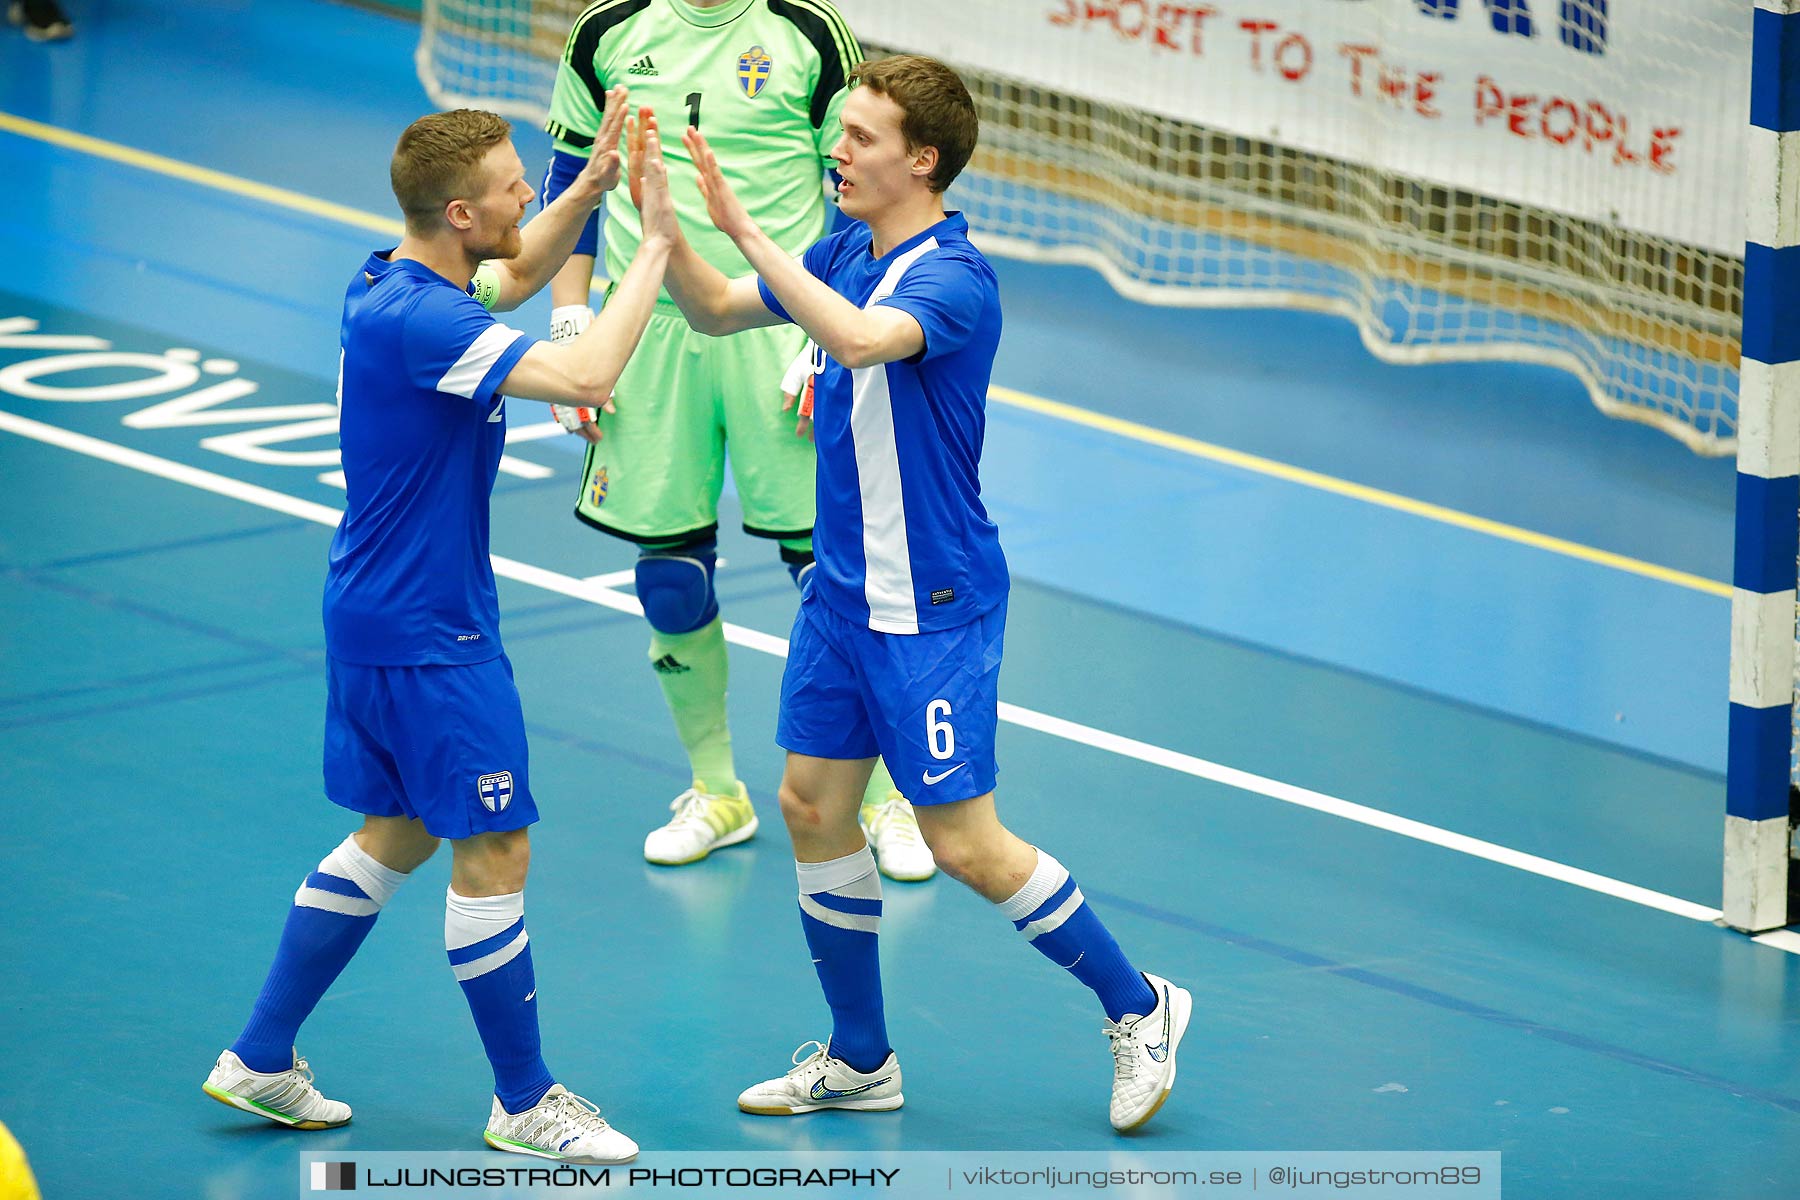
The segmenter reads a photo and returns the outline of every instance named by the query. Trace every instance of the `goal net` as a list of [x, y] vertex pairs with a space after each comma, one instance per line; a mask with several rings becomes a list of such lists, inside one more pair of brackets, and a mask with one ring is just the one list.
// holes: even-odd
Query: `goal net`
[[[1290, 306], [1335, 312], [1355, 321], [1369, 350], [1393, 362], [1510, 359], [1571, 370], [1606, 414], [1652, 423], [1703, 454], [1734, 450], [1751, 6], [1730, 0], [1226, 0], [837, 0], [867, 50], [924, 52], [955, 64], [970, 84], [984, 119], [981, 149], [951, 195], [986, 248], [1001, 255], [1088, 264], [1135, 301], [1184, 306]], [[427, 0], [418, 59], [421, 77], [438, 104], [474, 104], [540, 122], [565, 36], [584, 5], [567, 0]]]
[[424, 0], [421, 15], [421, 38], [414, 55], [419, 77], [432, 101], [442, 108], [479, 107], [540, 126], [545, 120], [561, 53], [576, 17], [589, 5], [583, 0]]

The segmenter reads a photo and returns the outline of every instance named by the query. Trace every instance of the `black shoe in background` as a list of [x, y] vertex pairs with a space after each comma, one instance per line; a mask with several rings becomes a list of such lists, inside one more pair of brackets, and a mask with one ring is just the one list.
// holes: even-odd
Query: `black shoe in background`
[[13, 0], [9, 7], [8, 18], [11, 23], [22, 28], [28, 39], [41, 42], [67, 39], [73, 35], [73, 25], [55, 0]]

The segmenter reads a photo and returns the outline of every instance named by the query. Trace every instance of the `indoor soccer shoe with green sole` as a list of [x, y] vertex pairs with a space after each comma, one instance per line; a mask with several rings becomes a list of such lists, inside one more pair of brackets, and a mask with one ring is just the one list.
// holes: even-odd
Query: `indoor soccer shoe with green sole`
[[766, 1115], [793, 1115], [826, 1109], [869, 1111], [889, 1111], [903, 1107], [901, 1070], [892, 1052], [876, 1071], [865, 1074], [829, 1054], [825, 1045], [813, 1041], [802, 1044], [793, 1054], [794, 1067], [783, 1076], [760, 1083], [742, 1092], [737, 1100], [740, 1111]]
[[654, 864], [668, 866], [682, 865], [702, 860], [715, 850], [747, 841], [756, 833], [759, 823], [743, 784], [735, 781], [731, 795], [706, 792], [701, 781], [696, 780], [694, 786], [676, 797], [669, 805], [674, 817], [669, 823], [650, 832], [644, 843], [644, 858]]
[[290, 1070], [267, 1074], [250, 1071], [233, 1051], [226, 1050], [220, 1056], [203, 1086], [205, 1093], [217, 1101], [291, 1128], [314, 1130], [334, 1128], [351, 1121], [352, 1111], [348, 1105], [325, 1097], [313, 1086], [313, 1075], [306, 1061], [295, 1052]]
[[572, 1163], [615, 1164], [633, 1161], [640, 1150], [636, 1143], [601, 1118], [598, 1107], [559, 1084], [553, 1085], [537, 1105], [518, 1114], [508, 1114], [495, 1096], [484, 1140], [493, 1149]]
[[1191, 1016], [1191, 994], [1164, 979], [1145, 973], [1145, 978], [1158, 999], [1154, 1009], [1144, 1016], [1128, 1014], [1118, 1023], [1107, 1020], [1104, 1027], [1114, 1057], [1114, 1075], [1109, 1114], [1112, 1127], [1123, 1133], [1137, 1128], [1153, 1117], [1170, 1095], [1176, 1076], [1176, 1053]]

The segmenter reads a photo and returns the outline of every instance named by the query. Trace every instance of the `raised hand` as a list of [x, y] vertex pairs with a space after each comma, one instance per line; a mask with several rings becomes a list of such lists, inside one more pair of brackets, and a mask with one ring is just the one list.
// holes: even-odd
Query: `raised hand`
[[628, 188], [634, 207], [642, 211], [643, 173], [643, 163], [646, 141], [649, 134], [657, 132], [657, 124], [654, 112], [649, 106], [640, 107], [635, 118], [629, 125], [627, 131], [627, 170]]
[[703, 135], [694, 127], [690, 126], [683, 129], [683, 143], [697, 167], [697, 182], [706, 204], [709, 218], [716, 227], [734, 239], [757, 231], [757, 226], [724, 178], [715, 154]]
[[672, 244], [678, 239], [678, 227], [659, 135], [652, 119], [648, 124], [640, 119], [642, 149], [632, 156], [634, 179], [634, 198], [639, 210], [644, 238], [662, 237]]
[[621, 168], [619, 145], [629, 111], [627, 87], [621, 86], [606, 92], [604, 119], [595, 140], [589, 159], [581, 174], [581, 182], [591, 186], [602, 193], [612, 190], [618, 184]]

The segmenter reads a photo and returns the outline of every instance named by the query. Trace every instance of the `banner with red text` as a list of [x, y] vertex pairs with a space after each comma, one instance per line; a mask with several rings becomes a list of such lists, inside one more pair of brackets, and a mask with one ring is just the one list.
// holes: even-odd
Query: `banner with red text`
[[1741, 252], [1752, 5], [1742, 0], [1215, 0], [1173, 3], [1143, 0], [840, 0], [838, 5], [863, 41], [935, 56], [1078, 95], [1414, 177], [1731, 253]]

